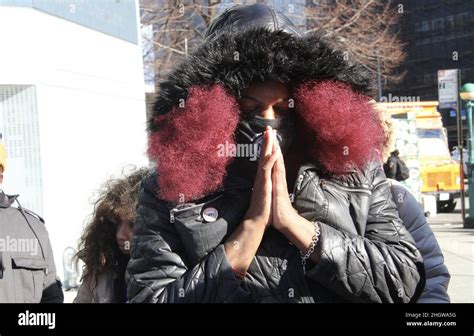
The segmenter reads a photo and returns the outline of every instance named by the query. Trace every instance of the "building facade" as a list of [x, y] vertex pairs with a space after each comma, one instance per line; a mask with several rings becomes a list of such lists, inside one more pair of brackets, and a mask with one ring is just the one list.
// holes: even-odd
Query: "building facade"
[[8, 154], [8, 162], [3, 188], [9, 194], [20, 194], [19, 199], [23, 206], [36, 212], [44, 218], [50, 235], [59, 276], [64, 280], [63, 256], [70, 247], [76, 248], [84, 224], [91, 213], [95, 192], [108, 177], [119, 175], [125, 167], [149, 165], [146, 156], [146, 118], [144, 96], [143, 64], [139, 31], [138, 4], [133, 0], [110, 1], [28, 0], [0, 0], [0, 42], [2, 49], [0, 56], [0, 128]]
[[[462, 0], [405, 0], [400, 2], [403, 7], [400, 24], [402, 33], [402, 39], [406, 44], [407, 57], [400, 70], [407, 72], [403, 81], [397, 85], [392, 85], [385, 90], [398, 97], [416, 97], [423, 101], [432, 100], [438, 100], [438, 92], [437, 71], [445, 69], [461, 69], [461, 83], [474, 82], [474, 2]], [[457, 144], [456, 111], [451, 109], [439, 109], [443, 117], [443, 122], [448, 130], [448, 137], [450, 148]], [[464, 139], [467, 131], [467, 124], [464, 124]]]

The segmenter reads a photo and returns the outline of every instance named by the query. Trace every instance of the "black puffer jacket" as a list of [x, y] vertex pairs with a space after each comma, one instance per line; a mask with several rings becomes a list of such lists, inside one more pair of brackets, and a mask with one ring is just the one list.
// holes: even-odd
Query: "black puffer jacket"
[[[361, 68], [346, 63], [340, 53], [333, 50], [316, 36], [301, 37], [287, 27], [287, 19], [261, 5], [233, 8], [215, 21], [208, 34], [211, 39], [179, 66], [160, 87], [160, 92], [150, 124], [150, 155], [159, 161], [157, 171], [144, 179], [139, 198], [130, 261], [127, 269], [128, 297], [130, 302], [365, 302], [415, 302], [424, 287], [423, 261], [411, 237], [403, 226], [390, 195], [390, 189], [380, 164], [370, 160], [361, 168], [353, 168], [342, 174], [332, 174], [319, 161], [300, 166], [293, 191], [294, 197], [293, 206], [301, 216], [319, 223], [321, 234], [317, 247], [321, 261], [303, 271], [299, 250], [271, 226], [266, 232], [244, 280], [235, 276], [225, 255], [224, 242], [241, 222], [249, 205], [253, 182], [230, 173], [222, 177], [222, 183], [211, 191], [206, 187], [201, 195], [181, 189], [187, 202], [182, 205], [160, 196], [175, 184], [196, 186], [203, 174], [212, 183], [219, 171], [213, 164], [215, 158], [204, 153], [215, 153], [215, 141], [196, 146], [192, 131], [183, 131], [179, 125], [186, 121], [194, 129], [225, 133], [226, 123], [218, 119], [206, 123], [195, 117], [196, 109], [204, 115], [207, 97], [201, 95], [198, 105], [189, 94], [193, 86], [221, 84], [236, 98], [253, 80], [277, 80], [295, 83], [307, 80], [329, 79], [348, 84], [354, 91], [369, 95], [371, 82]], [[215, 32], [228, 25], [238, 28], [250, 10], [252, 21], [247, 23], [267, 27], [228, 34]], [[213, 207], [218, 214], [217, 220], [208, 222], [202, 211]], [[245, 64], [231, 61], [237, 47]], [[181, 180], [166, 179], [172, 170], [181, 172]], [[183, 97], [188, 99], [187, 108], [175, 108]], [[161, 150], [153, 151], [157, 142]]]
[[[132, 259], [128, 266], [129, 280], [128, 294], [131, 302], [355, 302], [409, 302], [417, 299], [424, 285], [419, 276], [422, 271], [422, 260], [413, 240], [400, 221], [394, 204], [390, 197], [390, 187], [379, 164], [364, 172], [358, 171], [345, 176], [343, 180], [323, 177], [315, 166], [309, 164], [301, 167], [294, 190], [294, 206], [302, 216], [310, 220], [317, 220], [322, 230], [318, 247], [321, 253], [321, 261], [304, 274], [298, 250], [281, 233], [271, 228], [266, 233], [244, 280], [235, 277], [225, 256], [223, 243], [240, 223], [248, 207], [252, 187], [244, 181], [230, 177], [226, 180], [224, 190], [172, 212], [174, 218], [170, 220], [171, 206], [156, 197], [156, 175], [151, 175], [144, 180], [139, 199], [138, 213], [135, 225], [135, 239], [132, 250]], [[218, 209], [219, 217], [215, 222], [207, 223], [202, 217], [202, 210], [211, 207]]]

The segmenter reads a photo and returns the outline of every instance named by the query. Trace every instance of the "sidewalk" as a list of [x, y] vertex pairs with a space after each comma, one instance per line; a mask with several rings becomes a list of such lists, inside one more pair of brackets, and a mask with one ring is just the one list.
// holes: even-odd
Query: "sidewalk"
[[428, 218], [428, 221], [435, 234], [445, 259], [445, 262], [451, 275], [451, 278], [448, 290], [452, 303], [474, 303], [474, 229], [464, 229], [462, 222], [461, 215], [459, 209], [454, 212], [449, 214], [439, 214], [434, 217]]

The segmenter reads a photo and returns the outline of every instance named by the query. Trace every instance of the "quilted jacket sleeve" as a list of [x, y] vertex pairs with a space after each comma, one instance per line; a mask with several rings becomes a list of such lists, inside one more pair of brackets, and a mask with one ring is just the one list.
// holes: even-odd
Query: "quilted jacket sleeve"
[[415, 241], [416, 245], [423, 257], [426, 274], [426, 286], [421, 296], [417, 302], [420, 303], [449, 303], [450, 299], [447, 290], [450, 278], [450, 274], [444, 262], [444, 257], [434, 234], [432, 230], [427, 222], [422, 210], [414, 197], [404, 186], [397, 185], [395, 180], [391, 190], [392, 194], [401, 218], [405, 226], [413, 237]]
[[320, 262], [307, 272], [307, 276], [349, 300], [355, 302], [401, 303], [416, 302], [424, 287], [424, 277], [423, 260], [412, 238], [401, 222], [390, 193], [390, 187], [381, 167], [372, 169], [373, 185], [365, 235], [361, 236], [337, 229], [324, 223], [320, 223], [321, 234], [317, 247], [321, 257]]
[[126, 274], [128, 299], [131, 303], [151, 302], [156, 303], [179, 303], [183, 302], [192, 303], [214, 303], [237, 302], [248, 293], [241, 287], [242, 281], [235, 277], [224, 251], [224, 245], [220, 245], [195, 265], [186, 265], [182, 258], [184, 252], [181, 240], [174, 226], [169, 219], [169, 211], [165, 204], [154, 196], [156, 175], [150, 175], [143, 182], [139, 197], [136, 219], [134, 227], [134, 238], [131, 251], [131, 259], [128, 265]]

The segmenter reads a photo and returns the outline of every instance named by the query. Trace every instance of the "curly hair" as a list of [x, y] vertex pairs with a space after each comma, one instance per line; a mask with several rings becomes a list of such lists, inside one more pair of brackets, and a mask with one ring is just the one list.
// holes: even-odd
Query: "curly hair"
[[84, 262], [84, 266], [82, 278], [92, 275], [96, 276], [106, 270], [118, 271], [128, 259], [120, 250], [116, 241], [116, 231], [121, 222], [129, 222], [133, 223], [135, 219], [135, 213], [140, 183], [150, 170], [146, 168], [141, 168], [121, 178], [108, 180], [104, 183], [99, 191], [98, 197], [94, 203], [94, 209], [90, 219], [84, 230], [79, 242], [79, 247], [76, 257]]
[[383, 129], [384, 135], [384, 141], [382, 145], [381, 151], [382, 161], [385, 162], [387, 161], [391, 153], [395, 148], [395, 136], [393, 126], [393, 122], [389, 112], [385, 111], [380, 105], [374, 104], [374, 109], [377, 113], [377, 116], [381, 125]]

